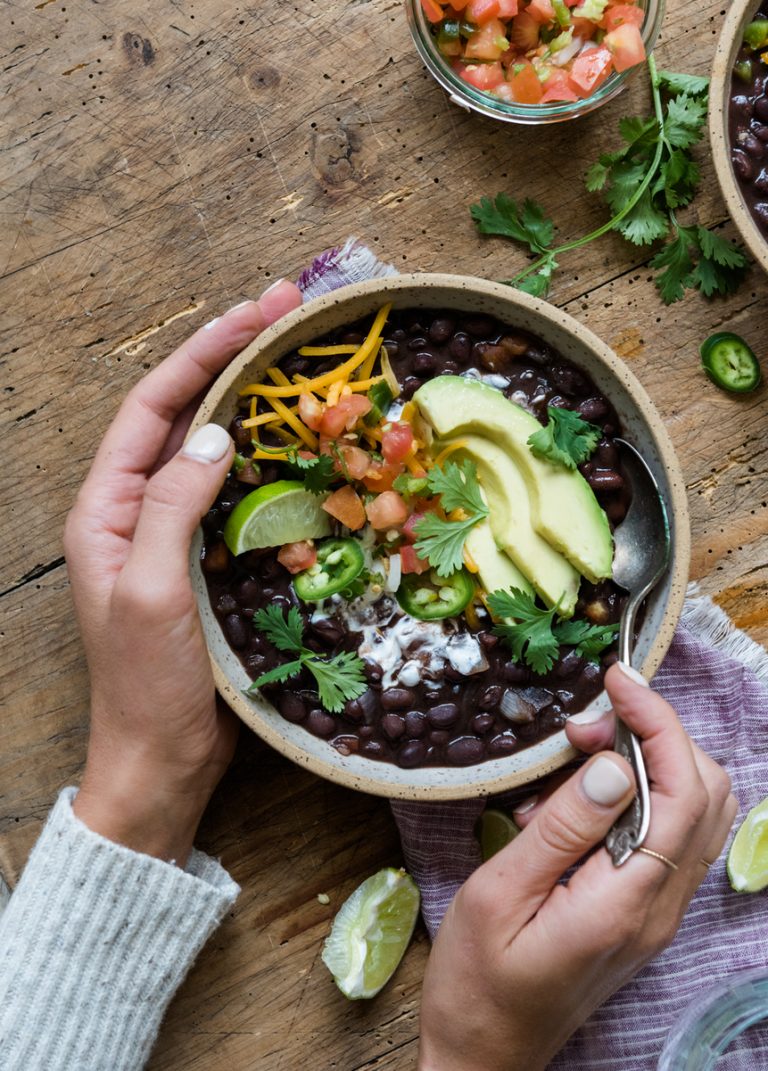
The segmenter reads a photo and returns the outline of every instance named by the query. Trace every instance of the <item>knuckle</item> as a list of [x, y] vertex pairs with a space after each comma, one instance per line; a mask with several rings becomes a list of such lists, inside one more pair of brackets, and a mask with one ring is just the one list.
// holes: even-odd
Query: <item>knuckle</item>
[[159, 578], [146, 576], [141, 573], [125, 568], [116, 582], [112, 594], [112, 608], [118, 622], [133, 622], [154, 620], [168, 613], [169, 607], [173, 605], [172, 595]]
[[710, 795], [704, 783], [699, 779], [698, 783], [691, 789], [688, 799], [688, 813], [690, 821], [694, 825], [698, 825], [706, 815], [710, 806]]
[[537, 832], [546, 849], [557, 854], [570, 856], [576, 853], [583, 853], [592, 841], [588, 834], [585, 822], [575, 807], [571, 812], [556, 804], [552, 804], [542, 812], [538, 823]]

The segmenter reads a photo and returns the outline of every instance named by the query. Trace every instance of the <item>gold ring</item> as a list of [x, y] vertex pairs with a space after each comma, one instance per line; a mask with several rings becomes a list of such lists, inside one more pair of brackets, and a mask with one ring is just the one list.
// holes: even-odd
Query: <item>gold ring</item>
[[660, 861], [669, 868], [675, 871], [678, 871], [678, 866], [672, 861], [661, 853], [651, 849], [642, 846], [635, 849], [637, 851], [654, 858]]
[[713, 865], [712, 862], [709, 862], [702, 857], [700, 857], [699, 862], [701, 863], [708, 869]]

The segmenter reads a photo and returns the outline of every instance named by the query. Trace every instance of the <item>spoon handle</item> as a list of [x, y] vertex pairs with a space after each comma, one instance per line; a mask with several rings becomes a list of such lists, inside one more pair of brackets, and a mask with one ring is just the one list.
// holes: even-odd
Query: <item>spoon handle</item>
[[[650, 821], [650, 794], [646, 769], [639, 738], [624, 722], [617, 718], [614, 748], [632, 767], [636, 780], [637, 792], [631, 804], [616, 822], [606, 837], [606, 846], [615, 867], [621, 866], [630, 856], [644, 842]], [[630, 597], [625, 606], [620, 625], [619, 642], [620, 660], [630, 666], [635, 618], [641, 599]]]

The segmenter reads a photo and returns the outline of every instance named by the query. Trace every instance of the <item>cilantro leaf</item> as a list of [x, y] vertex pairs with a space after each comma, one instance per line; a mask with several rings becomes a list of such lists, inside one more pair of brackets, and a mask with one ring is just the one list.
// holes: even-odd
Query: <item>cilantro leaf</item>
[[703, 256], [721, 266], [731, 268], [746, 268], [748, 264], [748, 259], [743, 249], [737, 247], [713, 232], [703, 227], [697, 227], [698, 240]]
[[658, 72], [658, 84], [673, 94], [687, 94], [691, 96], [703, 96], [708, 93], [709, 85], [709, 78], [672, 72], [662, 70]]
[[651, 191], [646, 189], [634, 208], [618, 223], [617, 228], [626, 239], [636, 245], [644, 245], [651, 244], [658, 239], [666, 236], [668, 229], [668, 216], [655, 206], [653, 202]]
[[418, 496], [424, 493], [428, 488], [428, 478], [413, 476], [407, 473], [404, 473], [394, 479], [392, 486], [394, 490], [405, 496]]
[[681, 150], [674, 150], [666, 161], [661, 166], [659, 177], [654, 187], [654, 194], [663, 194], [667, 208], [672, 209], [689, 204], [694, 195], [700, 179], [700, 171], [698, 165], [685, 153]]
[[726, 295], [736, 291], [742, 280], [745, 269], [725, 267], [705, 257], [701, 257], [690, 276], [689, 285], [698, 289], [706, 297], [711, 297], [717, 294]]
[[280, 650], [286, 652], [301, 652], [303, 648], [303, 622], [297, 607], [291, 607], [285, 618], [280, 607], [275, 604], [271, 604], [265, 608], [258, 611], [254, 614], [253, 623], [256, 628], [265, 634], [270, 641]]
[[478, 514], [484, 517], [488, 515], [488, 510], [481, 493], [475, 464], [468, 458], [461, 463], [447, 461], [443, 467], [435, 465], [428, 474], [428, 485], [433, 494], [440, 495], [442, 508], [447, 512], [457, 509], [461, 509]]
[[338, 475], [334, 469], [333, 460], [329, 455], [322, 455], [309, 459], [302, 458], [297, 454], [291, 459], [291, 463], [297, 468], [307, 490], [316, 495], [323, 494]]
[[444, 520], [434, 514], [428, 514], [414, 526], [414, 532], [418, 537], [414, 547], [418, 556], [429, 561], [440, 577], [448, 577], [462, 567], [464, 545], [469, 532], [476, 522], [482, 518], [473, 516], [461, 521]]
[[357, 698], [367, 690], [367, 681], [365, 677], [363, 660], [354, 652], [343, 652], [329, 659], [323, 659], [316, 657], [307, 658], [304, 664], [316, 679], [321, 704], [328, 710], [338, 714], [343, 708], [346, 701]]
[[561, 620], [555, 626], [553, 631], [559, 645], [573, 645], [579, 654], [592, 660], [596, 661], [599, 654], [613, 643], [619, 628], [618, 624], [602, 625], [595, 625], [583, 620]]
[[289, 662], [279, 665], [259, 676], [250, 686], [246, 691], [248, 695], [269, 684], [276, 683], [281, 683], [300, 672], [304, 664], [302, 658], [294, 661]]
[[684, 229], [680, 229], [675, 239], [668, 243], [650, 262], [652, 268], [666, 268], [655, 280], [663, 301], [667, 306], [683, 298], [685, 289], [688, 285], [693, 265], [689, 250], [690, 244], [690, 232]]
[[589, 167], [585, 180], [585, 184], [588, 192], [598, 192], [604, 188], [608, 180], [610, 172], [608, 163], [603, 162], [602, 158]]
[[556, 609], [545, 610], [538, 607], [530, 595], [518, 589], [498, 590], [488, 595], [488, 605], [494, 616], [503, 619], [494, 629], [494, 633], [500, 636], [510, 647], [517, 661], [524, 661], [538, 674], [546, 673], [551, 669], [558, 652], [558, 642], [552, 630], [552, 624]]
[[543, 208], [535, 201], [527, 199], [521, 207], [508, 195], [501, 192], [493, 200], [485, 195], [478, 203], [471, 205], [470, 212], [480, 234], [496, 235], [510, 238], [527, 245], [532, 253], [543, 253], [550, 246], [554, 236], [554, 224], [544, 214]]
[[666, 138], [670, 145], [684, 149], [689, 148], [701, 139], [701, 129], [706, 118], [707, 110], [707, 101], [683, 94], [672, 98], [668, 103], [666, 120], [664, 125]]
[[532, 434], [527, 441], [531, 450], [537, 457], [572, 470], [590, 457], [602, 435], [600, 428], [585, 421], [576, 413], [570, 410], [554, 407], [548, 407], [548, 426]]

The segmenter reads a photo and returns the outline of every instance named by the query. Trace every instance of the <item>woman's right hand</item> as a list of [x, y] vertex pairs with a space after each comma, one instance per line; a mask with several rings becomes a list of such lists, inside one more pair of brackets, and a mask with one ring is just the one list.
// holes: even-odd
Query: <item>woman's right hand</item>
[[[633, 796], [634, 783], [630, 767], [612, 751], [598, 753], [547, 797], [544, 793], [516, 816], [524, 831], [469, 878], [450, 905], [431, 954], [424, 985], [419, 1071], [540, 1071], [593, 1011], [673, 939], [692, 896], [723, 847], [737, 810], [727, 774], [688, 738], [672, 708], [634, 673], [619, 666], [609, 669], [605, 683], [615, 711], [640, 736], [651, 783], [652, 818], [646, 846], [675, 863], [677, 870], [651, 855], [636, 853], [618, 869], [600, 843]], [[568, 733], [573, 743], [590, 753], [611, 745], [615, 717], [611, 713], [594, 722], [569, 722]], [[566, 885], [559, 883], [565, 871], [597, 847]]]

